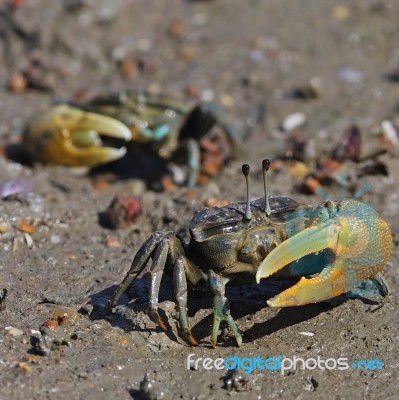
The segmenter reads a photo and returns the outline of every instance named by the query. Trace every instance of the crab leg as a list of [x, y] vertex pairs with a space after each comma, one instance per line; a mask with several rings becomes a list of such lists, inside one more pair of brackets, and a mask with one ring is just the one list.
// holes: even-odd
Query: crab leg
[[137, 277], [144, 269], [148, 261], [153, 255], [157, 246], [165, 235], [165, 232], [155, 232], [147, 239], [138, 251], [132, 262], [130, 269], [119, 286], [115, 292], [109, 300], [107, 306], [107, 312], [111, 312], [116, 305], [119, 299]]
[[372, 208], [364, 205], [356, 217], [345, 214], [345, 207], [351, 212], [350, 206], [360, 204], [347, 202], [344, 206], [341, 214], [317, 226], [310, 227], [288, 239], [270, 253], [263, 261], [259, 267], [256, 276], [257, 283], [262, 278], [269, 277], [290, 263], [300, 259], [306, 255], [328, 249], [335, 255], [335, 260], [327, 265], [319, 274], [310, 279], [302, 277], [297, 284], [268, 301], [269, 306], [281, 307], [301, 305], [319, 301], [327, 300], [356, 288], [361, 282], [374, 276], [382, 270], [392, 255], [392, 238], [387, 222], [377, 217]]
[[174, 232], [168, 232], [159, 244], [155, 251], [153, 258], [153, 263], [149, 271], [151, 275], [150, 294], [149, 317], [155, 322], [165, 331], [167, 330], [166, 326], [159, 315], [158, 310], [158, 301], [160, 285], [168, 256], [171, 258], [171, 263], [174, 263], [178, 256], [184, 254], [184, 251], [179, 239], [176, 238]]
[[191, 284], [191, 285], [200, 289], [201, 283], [206, 285], [206, 278], [200, 269], [184, 256], [179, 256], [176, 261], [173, 276], [176, 300], [179, 312], [179, 318], [180, 328], [182, 329], [183, 333], [190, 344], [196, 346], [197, 342], [191, 333], [188, 322], [187, 315], [187, 278]]
[[223, 278], [219, 276], [212, 271], [210, 271], [209, 282], [211, 290], [214, 295], [214, 315], [212, 327], [211, 341], [212, 347], [216, 347], [217, 341], [218, 332], [221, 321], [226, 321], [232, 330], [235, 337], [238, 346], [242, 345], [242, 337], [239, 332], [237, 327], [230, 313], [230, 309], [228, 300], [225, 296], [225, 286], [228, 282], [228, 278]]

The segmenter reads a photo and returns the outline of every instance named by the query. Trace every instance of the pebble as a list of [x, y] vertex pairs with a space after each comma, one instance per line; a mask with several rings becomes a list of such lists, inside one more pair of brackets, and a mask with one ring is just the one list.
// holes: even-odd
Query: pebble
[[306, 116], [304, 113], [300, 112], [295, 112], [297, 113], [290, 114], [286, 116], [282, 123], [282, 129], [285, 131], [291, 131], [296, 129], [303, 125], [306, 121]]
[[355, 86], [359, 87], [363, 86], [363, 73], [350, 67], [343, 67], [338, 69], [337, 73], [337, 77], [341, 80], [349, 83], [354, 85]]
[[61, 243], [61, 237], [58, 235], [53, 234], [50, 238], [50, 242], [53, 244], [57, 244]]
[[214, 100], [214, 93], [212, 89], [206, 89], [202, 91], [201, 97], [202, 101], [206, 102], [210, 102]]
[[346, 20], [349, 17], [350, 13], [349, 9], [345, 6], [345, 5], [341, 4], [336, 6], [332, 9], [332, 17], [337, 20], [342, 21]]
[[51, 319], [44, 321], [42, 325], [46, 328], [53, 331], [58, 329], [59, 327], [58, 321]]
[[388, 120], [384, 120], [381, 124], [381, 130], [383, 134], [385, 139], [396, 149], [399, 145], [398, 133], [395, 127], [392, 123], [392, 122]]
[[196, 26], [203, 26], [207, 24], [209, 19], [207, 15], [204, 13], [196, 13], [198, 14], [194, 14], [194, 15], [191, 19], [191, 23]]
[[32, 248], [33, 246], [33, 241], [32, 236], [28, 233], [24, 233], [24, 238], [25, 242], [28, 247], [28, 248]]
[[1, 234], [6, 233], [9, 229], [10, 228], [7, 222], [0, 222], [0, 232]]
[[16, 72], [18, 73], [13, 73], [10, 77], [7, 83], [7, 87], [9, 91], [16, 93], [21, 93], [25, 91], [27, 87], [27, 81], [24, 75], [20, 73]]
[[300, 335], [307, 336], [311, 337], [315, 335], [314, 334], [313, 332], [309, 332], [303, 331], [304, 332], [299, 332]]
[[23, 335], [23, 331], [17, 328], [10, 326], [5, 327], [5, 329], [7, 331], [7, 335], [10, 336], [16, 337], [21, 336]]

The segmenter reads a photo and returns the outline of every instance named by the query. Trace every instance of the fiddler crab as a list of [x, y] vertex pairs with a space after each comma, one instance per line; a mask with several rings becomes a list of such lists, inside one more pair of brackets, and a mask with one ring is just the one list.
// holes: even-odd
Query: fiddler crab
[[198, 345], [190, 330], [187, 316], [187, 284], [198, 290], [212, 292], [214, 302], [211, 344], [216, 347], [220, 322], [225, 321], [230, 326], [239, 347], [242, 342], [242, 337], [230, 313], [228, 300], [225, 295], [225, 284], [243, 284], [271, 277], [288, 276], [300, 278], [296, 284], [266, 302], [271, 307], [291, 307], [328, 300], [351, 291], [375, 289], [385, 297], [388, 293], [380, 273], [391, 258], [393, 247], [391, 232], [387, 223], [379, 217], [372, 206], [353, 200], [333, 201], [329, 200], [315, 207], [301, 204], [288, 197], [268, 197], [266, 175], [271, 162], [265, 159], [262, 164], [265, 193], [265, 197], [249, 202], [249, 166], [245, 163], [242, 169], [246, 178], [247, 190], [247, 202], [233, 203], [221, 208], [206, 208], [196, 212], [190, 223], [190, 243], [183, 243], [174, 232], [154, 232], [138, 251], [128, 272], [108, 303], [108, 312], [112, 311], [120, 297], [144, 269], [151, 257], [153, 261], [148, 271], [151, 277], [149, 307], [149, 316], [165, 331], [166, 327], [158, 312], [158, 296], [164, 269], [172, 269], [180, 329], [191, 345]]
[[[190, 187], [195, 186], [204, 167], [204, 154], [210, 149], [205, 158], [213, 157], [213, 163], [206, 173], [209, 175], [216, 174], [223, 164], [233, 157], [236, 149], [236, 133], [232, 126], [224, 121], [216, 105], [198, 105], [191, 109], [185, 105], [168, 97], [154, 96], [137, 92], [126, 92], [121, 94], [109, 94], [96, 97], [84, 103], [55, 105], [32, 119], [25, 127], [23, 137], [23, 145], [33, 160], [46, 163], [70, 166], [98, 166], [122, 158], [129, 149], [136, 149], [139, 153], [153, 151], [165, 160], [176, 160], [182, 164], [187, 164], [187, 175], [184, 183]], [[207, 148], [203, 148], [201, 141], [204, 137], [208, 138]], [[217, 153], [215, 158], [215, 147]]]

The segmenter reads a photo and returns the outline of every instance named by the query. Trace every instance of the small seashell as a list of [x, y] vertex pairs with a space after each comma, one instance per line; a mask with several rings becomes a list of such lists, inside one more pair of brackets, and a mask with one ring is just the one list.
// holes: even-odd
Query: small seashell
[[398, 133], [395, 127], [392, 123], [392, 122], [388, 120], [384, 120], [381, 124], [381, 130], [384, 136], [384, 138], [393, 148], [397, 148], [399, 145]]
[[76, 310], [69, 308], [60, 308], [53, 311], [52, 319], [56, 321], [61, 325], [72, 325], [76, 324], [79, 320], [80, 316]]
[[315, 335], [313, 332], [309, 332], [303, 331], [298, 333], [301, 335], [306, 336], [307, 336], [311, 337]]
[[306, 121], [306, 116], [304, 113], [300, 112], [296, 112], [287, 116], [282, 123], [282, 129], [287, 132], [287, 131], [291, 131], [296, 129], [303, 125]]
[[21, 336], [23, 335], [23, 331], [17, 328], [10, 326], [5, 327], [5, 329], [7, 332], [7, 336], [11, 336], [16, 337]]

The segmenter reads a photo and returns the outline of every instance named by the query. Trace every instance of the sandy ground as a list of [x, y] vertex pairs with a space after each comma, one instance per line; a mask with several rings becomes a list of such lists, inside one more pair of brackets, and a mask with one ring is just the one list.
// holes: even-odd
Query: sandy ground
[[[265, 157], [274, 157], [285, 148], [286, 136], [275, 131], [285, 116], [302, 111], [308, 119], [301, 130], [304, 137], [315, 139], [320, 149], [331, 150], [348, 127], [356, 123], [362, 131], [365, 145], [372, 146], [372, 129], [384, 120], [397, 118], [399, 85], [386, 78], [399, 65], [398, 24], [399, 2], [370, 0], [341, 2], [311, 0], [307, 2], [217, 0], [213, 1], [153, 0], [84, 1], [81, 9], [78, 1], [26, 0], [15, 16], [19, 29], [8, 25], [6, 17], [0, 20], [0, 105], [0, 134], [2, 146], [12, 140], [11, 130], [20, 129], [28, 117], [47, 107], [54, 100], [73, 98], [77, 91], [95, 94], [105, 90], [119, 90], [137, 85], [136, 79], [122, 79], [119, 60], [141, 57], [148, 61], [150, 71], [144, 78], [144, 85], [180, 98], [188, 85], [197, 88], [201, 96], [224, 104], [241, 137], [241, 154], [218, 177], [188, 196], [184, 188], [171, 193], [143, 192], [142, 197], [143, 214], [127, 230], [111, 231], [99, 225], [98, 214], [106, 208], [115, 193], [132, 193], [139, 185], [126, 179], [99, 190], [94, 187], [88, 175], [63, 167], [27, 166], [0, 157], [0, 182], [21, 177], [34, 183], [31, 194], [0, 202], [0, 221], [8, 223], [8, 231], [0, 235], [0, 287], [9, 291], [0, 311], [0, 399], [180, 398], [184, 399], [253, 398], [330, 398], [339, 399], [398, 398], [398, 288], [397, 261], [399, 160], [390, 154], [380, 157], [390, 171], [389, 177], [367, 177], [374, 189], [365, 197], [391, 225], [395, 244], [394, 255], [386, 270], [386, 278], [393, 292], [380, 309], [356, 299], [338, 305], [318, 304], [297, 308], [273, 309], [265, 306], [267, 287], [240, 287], [229, 290], [232, 314], [244, 335], [244, 344], [237, 349], [228, 330], [222, 330], [217, 348], [210, 347], [211, 297], [190, 292], [189, 319], [200, 345], [193, 349], [177, 334], [171, 279], [165, 279], [160, 304], [172, 332], [165, 334], [145, 315], [146, 282], [136, 286], [138, 302], [123, 296], [113, 315], [107, 318], [103, 307], [124, 275], [141, 243], [155, 230], [185, 230], [193, 214], [210, 197], [241, 202], [245, 197], [245, 184], [239, 168], [244, 161], [254, 167], [251, 191], [253, 198], [262, 196], [260, 161]], [[227, 370], [188, 370], [186, 366], [189, 353], [195, 358], [261, 357], [346, 358], [351, 362], [374, 359], [383, 362], [382, 370], [326, 370], [256, 371], [238, 378], [229, 390]], [[53, 77], [51, 93], [33, 88], [18, 94], [7, 91], [6, 83], [12, 73], [23, 70], [38, 50]], [[77, 311], [80, 318], [45, 336], [55, 341], [48, 355], [37, 355], [40, 325], [65, 306]], [[297, 193], [288, 173], [271, 174], [269, 187], [273, 195], [286, 195], [316, 206], [322, 199]], [[313, 101], [294, 100], [288, 96], [294, 87], [319, 81], [321, 95]], [[182, 21], [181, 37], [172, 37], [166, 33], [172, 20]], [[36, 226], [31, 239], [17, 229], [22, 219]], [[153, 388], [147, 398], [140, 386], [146, 372]], [[118, 239], [120, 248], [106, 247], [107, 238]]]

